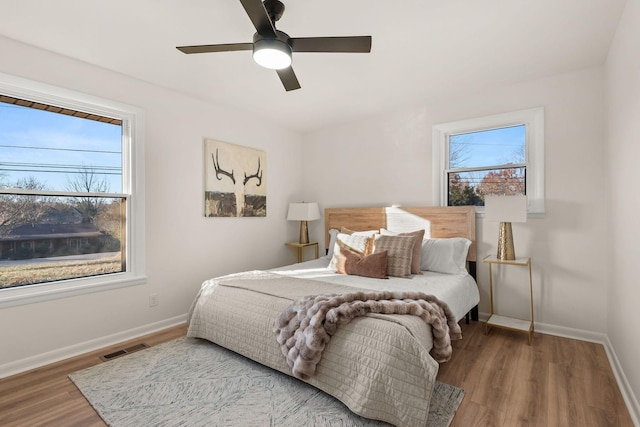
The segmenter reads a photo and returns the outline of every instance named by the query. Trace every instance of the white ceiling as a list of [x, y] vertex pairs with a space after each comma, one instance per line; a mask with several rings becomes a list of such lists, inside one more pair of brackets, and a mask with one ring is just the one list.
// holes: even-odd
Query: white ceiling
[[249, 51], [186, 55], [174, 49], [180, 45], [250, 42], [255, 30], [238, 0], [0, 0], [0, 34], [14, 39], [223, 105], [254, 112], [292, 130], [304, 133], [330, 125], [350, 121], [401, 105], [437, 100], [442, 97], [556, 74], [598, 65], [604, 62], [626, 0], [398, 0], [394, 1], [348, 0], [283, 0], [287, 10], [276, 26], [293, 37], [371, 35], [373, 39], [371, 54], [296, 53], [292, 64], [303, 88], [286, 93], [275, 72], [262, 68], [253, 62]]

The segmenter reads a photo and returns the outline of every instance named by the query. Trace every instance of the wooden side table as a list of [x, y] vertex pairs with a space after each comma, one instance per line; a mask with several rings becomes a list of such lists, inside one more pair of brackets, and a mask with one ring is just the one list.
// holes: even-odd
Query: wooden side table
[[[491, 308], [490, 316], [486, 323], [486, 334], [493, 327], [511, 330], [522, 331], [528, 333], [529, 345], [532, 344], [534, 329], [534, 310], [532, 284], [532, 270], [530, 258], [518, 258], [515, 260], [500, 260], [493, 256], [488, 256], [482, 261], [488, 264], [489, 268], [489, 276]], [[493, 282], [492, 265], [507, 265], [528, 267], [529, 271], [530, 305], [530, 319], [528, 320], [514, 318], [495, 314], [494, 310], [493, 295]]]
[[297, 242], [287, 242], [286, 245], [297, 249], [297, 263], [303, 262], [304, 258], [304, 249], [311, 246], [315, 247], [315, 259], [319, 258], [319, 252], [318, 242], [301, 243]]

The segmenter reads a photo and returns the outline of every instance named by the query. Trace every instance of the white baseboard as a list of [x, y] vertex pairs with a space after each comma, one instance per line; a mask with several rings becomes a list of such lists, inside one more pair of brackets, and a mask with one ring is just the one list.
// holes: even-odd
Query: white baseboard
[[[604, 348], [615, 378], [624, 400], [633, 422], [636, 427], [640, 427], [640, 405], [624, 373], [611, 342], [606, 334], [577, 329], [546, 324], [535, 322], [535, 332], [551, 335], [574, 339], [601, 344]], [[480, 321], [485, 321], [489, 318], [489, 313], [479, 313], [479, 317]]]
[[604, 347], [617, 382], [630, 414], [633, 422], [636, 427], [640, 427], [640, 404], [631, 387], [625, 375], [618, 358], [607, 335]]
[[103, 348], [175, 326], [185, 323], [187, 318], [186, 314], [176, 317], [113, 334], [70, 346], [5, 364], [0, 366], [0, 379], [4, 378], [66, 359]]

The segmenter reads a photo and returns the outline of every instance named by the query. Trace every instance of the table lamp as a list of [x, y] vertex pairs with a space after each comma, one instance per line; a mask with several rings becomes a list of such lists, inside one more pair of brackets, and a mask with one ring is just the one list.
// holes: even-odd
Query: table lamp
[[300, 221], [300, 230], [299, 243], [304, 244], [309, 243], [308, 228], [308, 221], [320, 219], [320, 214], [318, 204], [314, 202], [307, 203], [303, 202], [301, 203], [290, 203], [288, 211], [287, 220], [293, 220]]
[[515, 256], [514, 243], [511, 224], [513, 222], [526, 222], [527, 218], [527, 200], [525, 195], [503, 196], [488, 195], [484, 197], [485, 205], [485, 219], [489, 221], [500, 221], [497, 254], [497, 259], [502, 260], [516, 260]]

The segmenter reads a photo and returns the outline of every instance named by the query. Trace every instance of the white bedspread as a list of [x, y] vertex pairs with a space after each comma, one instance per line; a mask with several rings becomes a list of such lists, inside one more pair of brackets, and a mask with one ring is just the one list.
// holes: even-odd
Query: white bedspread
[[[467, 275], [450, 275], [427, 273], [407, 279], [377, 279], [340, 275], [326, 268], [328, 259], [321, 259], [264, 272], [254, 271], [210, 279], [204, 283], [190, 310], [188, 336], [207, 339], [270, 367], [290, 375], [291, 371], [282, 354], [273, 331], [275, 320], [291, 302], [307, 295], [348, 293], [358, 289], [391, 290], [412, 290], [434, 295], [448, 304], [458, 320], [480, 300], [474, 279]], [[428, 354], [433, 345], [430, 327], [417, 316], [369, 314], [340, 327], [325, 350], [316, 372], [307, 382], [335, 397], [344, 403], [354, 412], [365, 417], [386, 421], [401, 427], [427, 426], [429, 404], [439, 364]]]
[[285, 275], [323, 281], [336, 284], [374, 290], [409, 291], [418, 291], [433, 295], [446, 302], [458, 320], [462, 319], [468, 311], [479, 303], [480, 298], [476, 281], [468, 274], [457, 275], [436, 273], [423, 270], [422, 275], [415, 275], [410, 278], [375, 279], [351, 275], [337, 274], [334, 270], [327, 268], [330, 260], [323, 257], [318, 259], [301, 263], [286, 266], [269, 270]]

